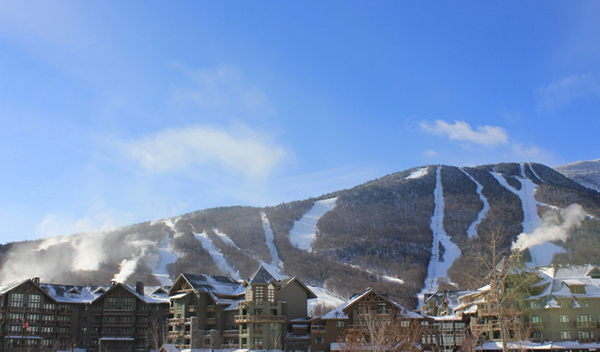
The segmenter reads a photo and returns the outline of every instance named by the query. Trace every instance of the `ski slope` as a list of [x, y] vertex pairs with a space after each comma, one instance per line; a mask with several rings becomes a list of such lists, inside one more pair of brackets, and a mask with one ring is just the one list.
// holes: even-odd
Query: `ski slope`
[[[423, 303], [423, 294], [437, 291], [438, 285], [438, 279], [443, 278], [447, 279], [447, 271], [452, 264], [461, 254], [460, 250], [457, 245], [453, 243], [451, 239], [446, 233], [443, 226], [444, 210], [444, 201], [442, 184], [441, 179], [441, 165], [436, 169], [436, 186], [434, 192], [434, 200], [435, 204], [434, 211], [430, 224], [433, 234], [432, 252], [428, 267], [428, 274], [425, 281], [425, 285], [419, 296], [419, 308]], [[440, 252], [440, 243], [445, 249], [443, 257]]]
[[316, 225], [319, 219], [327, 212], [335, 208], [337, 197], [315, 202], [312, 208], [299, 220], [295, 222], [293, 227], [290, 231], [289, 235], [291, 244], [302, 250], [310, 251], [312, 244], [316, 238]]
[[482, 200], [483, 204], [483, 208], [479, 213], [476, 221], [471, 224], [467, 231], [468, 237], [472, 239], [477, 237], [477, 229], [478, 225], [482, 222], [490, 208], [489, 203], [487, 199], [482, 193], [483, 186], [478, 182], [470, 175], [462, 169], [460, 170], [471, 179], [476, 185], [476, 190], [480, 199]]

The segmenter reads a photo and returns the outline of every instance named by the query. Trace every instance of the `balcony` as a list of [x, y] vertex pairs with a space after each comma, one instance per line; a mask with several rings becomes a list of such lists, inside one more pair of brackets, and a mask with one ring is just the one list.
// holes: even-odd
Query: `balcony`
[[[210, 313], [214, 313], [218, 312], [218, 307], [215, 305], [207, 305], [206, 308], [206, 312]], [[238, 306], [239, 308], [239, 303]]]
[[528, 328], [533, 329], [544, 329], [544, 322], [528, 322], [527, 325]]
[[169, 331], [168, 333], [168, 337], [171, 338], [178, 338], [179, 336], [179, 331]]
[[130, 309], [105, 309], [104, 311], [104, 315], [133, 315], [134, 311]]
[[107, 321], [103, 323], [103, 326], [108, 327], [131, 327], [133, 324], [133, 322], [129, 321]]
[[263, 330], [261, 329], [254, 329], [253, 332], [253, 334], [257, 335], [261, 335], [263, 332]]
[[58, 321], [58, 326], [65, 326], [67, 327], [71, 326], [71, 322], [69, 321]]
[[326, 332], [327, 330], [326, 326], [316, 325], [312, 325], [311, 328], [311, 332]]
[[175, 312], [175, 308], [174, 307], [170, 307], [169, 310], [169, 314], [174, 314]]
[[185, 323], [185, 319], [183, 318], [173, 318], [168, 320], [170, 326], [181, 325]]
[[136, 315], [141, 316], [149, 316], [150, 313], [149, 310], [137, 310], [136, 313]]
[[286, 317], [277, 315], [236, 315], [234, 318], [235, 323], [239, 324], [252, 323], [286, 323]]
[[145, 321], [146, 322], [139, 321], [137, 322], [135, 322], [135, 326], [138, 327], [149, 327], [149, 322]]
[[580, 338], [578, 339], [580, 343], [597, 343], [598, 341], [598, 339], [596, 338]]
[[42, 320], [42, 325], [45, 326], [54, 326], [56, 325], [56, 321], [52, 320], [50, 321], [44, 320], [43, 322]]
[[240, 336], [245, 337], [249, 336], [248, 335], [248, 329], [242, 329]]
[[205, 320], [205, 324], [208, 325], [217, 325], [218, 321], [217, 322], [217, 318], [211, 317], [213, 318], [206, 318]]
[[72, 314], [72, 310], [70, 309], [60, 309], [58, 312], [59, 315], [70, 315]]
[[[236, 330], [224, 330], [222, 334], [223, 337], [226, 338], [236, 338], [238, 337], [240, 333], [238, 329], [234, 329]], [[246, 329], [246, 333], [247, 335], [247, 331]]]
[[595, 321], [577, 321], [576, 323], [576, 327], [579, 328], [596, 328], [597, 326], [597, 322]]
[[190, 313], [194, 313], [198, 311], [198, 306], [196, 305], [188, 305], [187, 307], [187, 311]]

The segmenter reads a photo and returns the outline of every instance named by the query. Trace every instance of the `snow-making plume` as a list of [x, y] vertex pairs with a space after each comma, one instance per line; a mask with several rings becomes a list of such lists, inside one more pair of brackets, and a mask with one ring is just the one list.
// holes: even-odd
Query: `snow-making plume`
[[30, 277], [40, 277], [48, 280], [67, 272], [83, 270], [97, 270], [100, 264], [105, 258], [102, 247], [104, 234], [97, 232], [92, 233], [78, 234], [70, 236], [61, 236], [44, 239], [41, 243], [31, 242], [16, 243], [6, 255], [5, 262], [0, 273], [0, 282], [4, 283]]
[[573, 204], [562, 210], [555, 212], [549, 212], [544, 216], [542, 224], [530, 234], [524, 233], [520, 234], [512, 246], [512, 250], [518, 250], [522, 251], [533, 246], [539, 245], [547, 242], [559, 240], [565, 242], [567, 239], [571, 230], [580, 227], [587, 214], [579, 204]]
[[133, 253], [131, 259], [123, 259], [120, 264], [120, 272], [114, 276], [114, 281], [123, 283], [133, 274], [134, 274], [138, 266], [140, 260], [142, 259], [151, 267], [157, 266], [160, 260], [159, 256], [157, 255], [158, 249], [156, 243], [148, 240], [131, 240], [127, 242], [127, 246], [133, 248]]

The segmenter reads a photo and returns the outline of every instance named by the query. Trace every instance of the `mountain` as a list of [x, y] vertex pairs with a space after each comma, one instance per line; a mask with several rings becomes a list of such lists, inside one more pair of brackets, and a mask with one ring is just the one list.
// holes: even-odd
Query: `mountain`
[[600, 159], [589, 161], [580, 161], [573, 163], [555, 167], [554, 169], [576, 182], [584, 186], [600, 192]]
[[485, 244], [489, 233], [502, 232], [502, 249], [509, 249], [516, 241], [526, 253], [529, 266], [549, 264], [552, 259], [556, 262], [585, 260], [598, 263], [600, 194], [573, 181], [549, 167], [535, 163], [503, 163], [476, 167], [424, 166], [388, 175], [355, 187], [308, 199], [263, 208], [238, 206], [206, 209], [171, 218], [137, 224], [102, 233], [85, 233], [34, 241], [9, 243], [0, 247], [0, 281], [5, 282], [26, 277], [42, 277], [43, 281], [79, 284], [106, 282], [112, 279], [128, 283], [141, 279], [148, 284], [168, 283], [181, 272], [227, 275], [240, 279], [246, 278], [262, 264], [276, 277], [292, 276], [344, 298], [369, 286], [410, 307], [416, 306], [418, 292], [445, 288], [473, 286], [472, 277], [483, 274], [473, 263], [474, 251]]

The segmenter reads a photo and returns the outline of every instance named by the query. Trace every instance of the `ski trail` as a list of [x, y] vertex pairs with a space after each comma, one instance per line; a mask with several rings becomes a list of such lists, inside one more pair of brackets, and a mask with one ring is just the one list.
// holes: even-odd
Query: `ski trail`
[[[491, 172], [492, 176], [504, 187], [519, 197], [522, 203], [523, 219], [522, 225], [524, 233], [530, 234], [543, 223], [538, 213], [538, 205], [547, 205], [537, 201], [534, 196], [537, 186], [533, 181], [526, 176], [525, 171], [525, 163], [521, 163], [521, 175], [517, 177], [521, 183], [521, 189], [518, 190], [511, 186], [502, 175], [496, 172]], [[530, 247], [529, 250], [532, 258], [532, 262], [527, 264], [528, 267], [542, 266], [549, 265], [554, 253], [565, 250], [564, 249], [550, 242]]]
[[270, 223], [265, 212], [260, 213], [262, 219], [264, 231], [265, 231], [266, 244], [269, 249], [271, 257], [271, 264], [282, 268], [282, 263], [278, 253], [277, 249], [274, 244], [274, 235], [272, 230], [270, 226]]
[[[423, 303], [423, 297], [424, 293], [432, 293], [436, 291], [438, 287], [437, 279], [442, 278], [447, 278], [447, 270], [452, 264], [454, 260], [460, 257], [461, 253], [458, 247], [454, 244], [446, 233], [443, 227], [444, 205], [443, 191], [441, 179], [441, 166], [437, 166], [436, 185], [434, 192], [434, 213], [431, 219], [431, 227], [433, 234], [432, 252], [428, 268], [428, 273], [423, 290], [419, 295], [419, 308]], [[439, 248], [440, 244], [445, 248], [444, 255], [440, 256]]]
[[319, 219], [327, 212], [335, 207], [337, 198], [337, 197], [315, 202], [311, 210], [304, 214], [302, 218], [294, 223], [294, 225], [289, 234], [291, 244], [301, 249], [308, 251], [312, 250], [311, 246], [316, 238], [316, 225]]
[[540, 176], [536, 173], [531, 164], [532, 163], [527, 163], [529, 167], [529, 168], [536, 178], [542, 182], [544, 182]]
[[476, 221], [471, 224], [467, 231], [468, 238], [476, 238], [478, 237], [477, 233], [477, 229], [478, 225], [482, 222], [485, 217], [486, 213], [489, 211], [490, 207], [489, 203], [487, 199], [482, 193], [483, 186], [474, 179], [471, 175], [464, 171], [465, 170], [460, 169], [463, 173], [469, 177], [476, 185], [477, 189], [476, 190], [480, 198], [483, 202], [483, 208], [479, 213]]
[[195, 236], [201, 242], [203, 247], [209, 252], [211, 257], [220, 269], [224, 272], [226, 276], [229, 276], [235, 279], [240, 280], [239, 272], [235, 270], [234, 266], [231, 266], [222, 253], [216, 248], [206, 232], [195, 234]]

